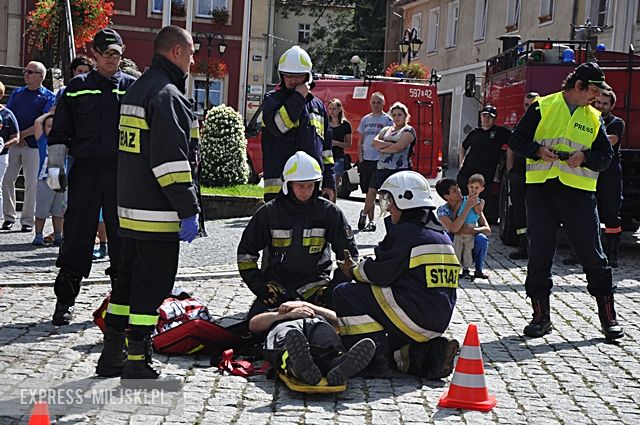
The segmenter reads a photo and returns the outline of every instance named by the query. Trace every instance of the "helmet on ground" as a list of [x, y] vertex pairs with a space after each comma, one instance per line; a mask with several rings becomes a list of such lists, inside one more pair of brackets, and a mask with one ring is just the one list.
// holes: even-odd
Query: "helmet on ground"
[[[378, 190], [382, 193], [389, 193], [392, 197], [395, 204], [398, 209], [403, 210], [418, 208], [435, 208], [436, 206], [431, 194], [430, 186], [426, 178], [417, 172], [411, 171], [400, 171], [387, 178]], [[381, 204], [381, 209], [384, 209]]]
[[482, 109], [481, 114], [487, 113], [491, 115], [494, 118], [498, 117], [497, 116], [497, 111], [496, 107], [493, 106], [488, 104]]
[[281, 75], [283, 73], [292, 74], [308, 74], [308, 83], [312, 83], [312, 62], [308, 53], [299, 46], [293, 46], [281, 55], [278, 66], [278, 71]]
[[297, 151], [294, 155], [289, 158], [286, 163], [283, 172], [283, 193], [288, 195], [288, 182], [306, 182], [311, 181], [320, 182], [322, 179], [322, 170], [319, 164], [315, 159], [305, 152], [301, 151]]

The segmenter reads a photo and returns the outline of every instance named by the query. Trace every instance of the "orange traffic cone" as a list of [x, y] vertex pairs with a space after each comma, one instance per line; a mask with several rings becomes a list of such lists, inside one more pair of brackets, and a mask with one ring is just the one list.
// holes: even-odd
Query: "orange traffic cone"
[[29, 420], [28, 425], [50, 425], [50, 421], [48, 408], [48, 404], [45, 402], [39, 402], [34, 404], [34, 408], [33, 409], [32, 414]]
[[449, 389], [440, 399], [438, 406], [446, 408], [455, 408], [485, 411], [490, 411], [496, 404], [496, 397], [489, 395], [484, 374], [484, 370], [481, 350], [477, 330], [476, 324], [469, 324], [465, 338]]

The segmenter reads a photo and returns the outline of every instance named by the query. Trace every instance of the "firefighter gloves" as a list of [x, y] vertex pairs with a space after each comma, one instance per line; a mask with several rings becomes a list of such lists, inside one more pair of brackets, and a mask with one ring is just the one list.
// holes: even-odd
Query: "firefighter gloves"
[[275, 282], [267, 282], [264, 286], [257, 288], [256, 293], [257, 297], [266, 305], [278, 305], [285, 301], [289, 300], [287, 292], [283, 287]]
[[186, 242], [190, 243], [194, 240], [197, 235], [198, 231], [198, 213], [196, 215], [189, 217], [181, 219], [181, 223], [179, 232], [179, 236], [180, 240]]

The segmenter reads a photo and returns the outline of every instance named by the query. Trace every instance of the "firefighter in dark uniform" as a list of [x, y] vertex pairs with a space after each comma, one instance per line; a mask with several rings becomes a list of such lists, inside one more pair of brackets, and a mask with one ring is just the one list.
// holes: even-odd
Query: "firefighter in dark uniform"
[[262, 144], [264, 175], [264, 200], [268, 201], [276, 197], [282, 186], [282, 171], [286, 161], [297, 151], [304, 151], [320, 163], [322, 168], [322, 191], [325, 198], [335, 201], [335, 188], [334, 161], [332, 153], [332, 136], [327, 113], [323, 102], [310, 92], [312, 85], [312, 63], [308, 54], [298, 46], [294, 46], [281, 56], [278, 67], [281, 80], [280, 89], [267, 93], [263, 103], [263, 121]]
[[[243, 280], [257, 297], [247, 316], [251, 317], [288, 300], [301, 299], [324, 307], [329, 303], [330, 293], [331, 248], [339, 260], [344, 259], [344, 251], [348, 250], [352, 256], [357, 257], [358, 253], [351, 228], [342, 212], [335, 204], [319, 196], [322, 177], [321, 167], [316, 160], [304, 152], [298, 151], [284, 165], [282, 192], [280, 196], [264, 205], [256, 212], [244, 231], [237, 252], [238, 269]], [[262, 269], [258, 267], [259, 251], [263, 251]]]
[[430, 379], [438, 379], [449, 375], [453, 369], [453, 361], [459, 347], [459, 342], [441, 337], [449, 325], [456, 302], [456, 291], [460, 267], [450, 239], [434, 214], [435, 206], [427, 180], [421, 174], [411, 171], [402, 171], [387, 178], [379, 189], [381, 209], [389, 212], [394, 225], [375, 250], [375, 258], [370, 257], [357, 264], [347, 259], [341, 266], [344, 272], [356, 281], [338, 285], [333, 292], [333, 303], [338, 319], [339, 331], [347, 348], [366, 336], [376, 342], [376, 355], [368, 368], [381, 374], [389, 370], [391, 352], [396, 366], [401, 371]]
[[[457, 178], [458, 185], [464, 195], [468, 195], [467, 182], [470, 176], [474, 174], [482, 174], [489, 189], [495, 177], [497, 167], [500, 159], [503, 146], [507, 144], [510, 136], [510, 132], [507, 128], [495, 125], [495, 120], [497, 116], [497, 109], [491, 105], [486, 105], [482, 110], [480, 115], [481, 125], [470, 132], [462, 143], [459, 152], [459, 159], [460, 169]], [[479, 195], [484, 199], [491, 194], [491, 190], [486, 190]]]
[[534, 102], [517, 125], [510, 140], [510, 146], [516, 153], [526, 157], [526, 201], [529, 248], [528, 268], [525, 288], [533, 308], [533, 319], [524, 329], [525, 335], [538, 338], [552, 331], [549, 298], [552, 287], [551, 268], [556, 248], [557, 231], [562, 223], [575, 253], [580, 261], [586, 274], [588, 292], [596, 298], [603, 333], [609, 341], [624, 337], [623, 328], [618, 324], [614, 307], [612, 273], [602, 249], [595, 193], [598, 174], [609, 166], [613, 153], [598, 111], [590, 105], [599, 95], [602, 89], [611, 89], [605, 82], [605, 75], [596, 63], [585, 63], [576, 68], [565, 80], [562, 91], [541, 98]]
[[[197, 120], [185, 95], [185, 84], [194, 51], [192, 36], [186, 31], [174, 25], [161, 28], [154, 41], [154, 54], [151, 66], [129, 90], [121, 106], [118, 181], [118, 211], [122, 249], [122, 262], [119, 277], [113, 289], [105, 320], [104, 346], [96, 371], [99, 376], [121, 376], [123, 386], [178, 390], [181, 386], [181, 377], [161, 375], [151, 367], [151, 336], [158, 318], [158, 308], [172, 290], [178, 266], [179, 241], [191, 242], [197, 234], [199, 209], [189, 159], [189, 148], [191, 132], [197, 132]], [[126, 356], [123, 356], [125, 332], [128, 326]]]
[[[525, 198], [526, 194], [525, 173], [526, 170], [524, 157], [514, 154], [512, 150], [508, 147], [507, 154], [507, 167], [509, 186], [509, 196], [512, 206], [513, 217], [516, 233], [518, 240], [518, 249], [508, 255], [510, 259], [528, 259], [527, 249], [528, 241], [526, 233], [527, 232]], [[525, 95], [523, 103], [525, 113], [529, 107], [540, 95], [535, 92], [530, 92]]]
[[[53, 320], [54, 325], [67, 325], [72, 319], [75, 301], [79, 293], [81, 279], [89, 275], [92, 263], [93, 248], [101, 206], [108, 236], [110, 267], [105, 272], [111, 277], [112, 286], [117, 278], [121, 254], [119, 241], [116, 196], [118, 133], [118, 122], [121, 99], [136, 79], [118, 70], [124, 47], [120, 34], [108, 27], [99, 31], [94, 37], [92, 49], [98, 68], [74, 78], [70, 81], [56, 108], [54, 123], [48, 138], [48, 183], [53, 190], [64, 191], [68, 184], [68, 206], [65, 213], [64, 238], [56, 264], [60, 269], [54, 284], [54, 291], [57, 299]], [[67, 152], [75, 159], [68, 177], [63, 173]]]
[[622, 170], [619, 150], [620, 148], [625, 128], [625, 121], [611, 113], [616, 103], [616, 94], [610, 90], [602, 93], [595, 102], [595, 108], [602, 113], [607, 135], [612, 145], [614, 154], [610, 166], [598, 175], [597, 192], [598, 210], [600, 218], [605, 225], [605, 251], [610, 267], [618, 267], [618, 246], [622, 232], [620, 211], [622, 207], [623, 195], [623, 189]]

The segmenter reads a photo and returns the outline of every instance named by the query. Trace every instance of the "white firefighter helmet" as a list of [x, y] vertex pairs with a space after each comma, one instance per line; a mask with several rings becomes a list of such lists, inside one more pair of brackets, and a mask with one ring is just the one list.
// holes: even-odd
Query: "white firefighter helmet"
[[[391, 195], [397, 208], [401, 210], [405, 210], [415, 208], [435, 208], [436, 206], [431, 194], [430, 186], [426, 178], [417, 172], [411, 171], [400, 171], [387, 178], [381, 186], [379, 190], [382, 195], [386, 192]], [[384, 201], [384, 196], [381, 196], [381, 200]], [[380, 208], [384, 210], [383, 205]]]
[[289, 158], [286, 163], [283, 172], [283, 193], [288, 195], [288, 182], [303, 182], [314, 181], [318, 182], [322, 180], [322, 170], [318, 162], [312, 157], [304, 151], [297, 151], [294, 155]]
[[278, 73], [297, 74], [308, 74], [308, 82], [312, 83], [312, 62], [308, 53], [299, 46], [293, 46], [282, 54], [279, 61], [278, 68]]

